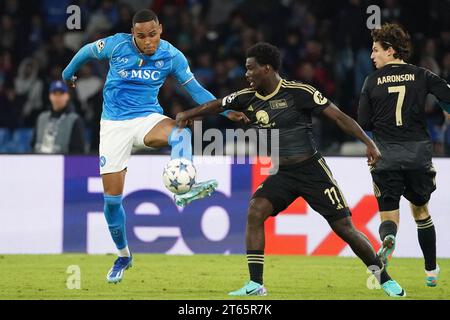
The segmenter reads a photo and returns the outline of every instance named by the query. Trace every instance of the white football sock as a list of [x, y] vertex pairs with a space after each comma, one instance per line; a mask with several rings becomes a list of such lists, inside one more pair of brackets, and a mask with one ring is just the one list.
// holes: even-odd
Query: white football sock
[[129, 257], [131, 256], [128, 246], [127, 246], [124, 248], [119, 250], [118, 252], [118, 256], [121, 257]]

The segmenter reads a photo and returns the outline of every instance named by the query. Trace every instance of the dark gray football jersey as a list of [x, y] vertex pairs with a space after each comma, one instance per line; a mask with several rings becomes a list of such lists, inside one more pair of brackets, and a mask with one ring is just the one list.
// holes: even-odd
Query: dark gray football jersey
[[261, 95], [251, 88], [244, 89], [229, 95], [222, 100], [222, 108], [235, 110], [244, 112], [251, 121], [250, 127], [257, 129], [278, 129], [279, 137], [279, 156], [284, 157], [307, 155], [312, 155], [317, 151], [312, 132], [312, 115], [321, 113], [330, 103], [318, 90], [311, 86], [297, 81], [289, 81], [282, 79], [273, 93], [266, 96]]
[[373, 132], [374, 139], [382, 154], [382, 158], [377, 165], [378, 170], [391, 170], [414, 169], [422, 168], [431, 165], [432, 146], [427, 127], [425, 109], [425, 101], [428, 94], [432, 94], [442, 101], [450, 102], [450, 88], [447, 82], [427, 69], [408, 64], [401, 63], [397, 64], [388, 64], [374, 72], [366, 78], [361, 94], [359, 106], [358, 121], [362, 128]]

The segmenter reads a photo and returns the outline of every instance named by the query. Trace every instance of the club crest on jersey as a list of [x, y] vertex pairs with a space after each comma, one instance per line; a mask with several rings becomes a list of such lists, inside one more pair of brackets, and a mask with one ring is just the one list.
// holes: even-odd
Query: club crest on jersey
[[158, 68], [162, 68], [164, 66], [164, 62], [163, 60], [159, 60], [155, 62], [155, 67]]
[[105, 156], [101, 156], [99, 160], [99, 163], [101, 167], [104, 167], [106, 163], [106, 158]]
[[260, 127], [265, 128], [270, 128], [275, 126], [275, 123], [270, 123], [270, 119], [269, 115], [266, 111], [262, 110], [261, 110], [256, 113], [256, 117], [257, 123]]

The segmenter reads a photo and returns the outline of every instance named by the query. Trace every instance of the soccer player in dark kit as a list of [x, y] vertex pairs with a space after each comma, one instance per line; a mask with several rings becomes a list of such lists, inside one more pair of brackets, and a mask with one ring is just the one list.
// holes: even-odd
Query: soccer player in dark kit
[[435, 229], [427, 206], [431, 193], [436, 189], [435, 180], [436, 173], [432, 163], [432, 145], [427, 128], [425, 109], [426, 96], [430, 93], [438, 98], [443, 109], [449, 111], [450, 88], [447, 82], [430, 71], [404, 62], [408, 59], [411, 50], [410, 37], [398, 24], [384, 24], [381, 28], [372, 30], [373, 45], [371, 57], [377, 70], [366, 78], [360, 98], [358, 121], [362, 128], [373, 132], [374, 141], [384, 157], [371, 170], [375, 194], [377, 198], [381, 219], [379, 230], [382, 246], [378, 253], [386, 266], [395, 246], [397, 230], [399, 223], [399, 202], [402, 195], [410, 202], [412, 214], [417, 224], [419, 242], [425, 261], [426, 285], [436, 286], [439, 273], [439, 267], [436, 262], [436, 238]]
[[282, 79], [278, 73], [281, 63], [280, 51], [274, 46], [267, 43], [258, 43], [247, 51], [246, 76], [251, 87], [231, 94], [221, 100], [211, 101], [193, 109], [178, 114], [176, 118], [177, 125], [181, 127], [186, 126], [187, 122], [195, 117], [219, 113], [225, 110], [234, 110], [243, 112], [244, 120], [256, 129], [279, 130], [279, 159], [271, 159], [279, 164], [278, 172], [269, 176], [259, 187], [250, 201], [247, 219], [246, 237], [247, 257], [250, 276], [250, 280], [240, 289], [229, 293], [234, 296], [266, 295], [267, 291], [263, 285], [263, 273], [265, 240], [264, 223], [267, 218], [274, 216], [285, 209], [298, 197], [303, 197], [311, 207], [325, 218], [335, 233], [345, 241], [366, 266], [377, 267], [376, 275], [383, 289], [389, 296], [400, 297], [405, 296], [405, 292], [396, 281], [392, 280], [387, 273], [381, 260], [376, 254], [366, 237], [353, 226], [351, 213], [345, 200], [323, 157], [317, 151], [312, 134], [312, 115], [323, 114], [334, 121], [341, 129], [365, 143], [369, 165], [375, 165], [381, 155], [375, 144], [364, 132], [355, 121], [343, 113], [314, 87], [299, 82]]

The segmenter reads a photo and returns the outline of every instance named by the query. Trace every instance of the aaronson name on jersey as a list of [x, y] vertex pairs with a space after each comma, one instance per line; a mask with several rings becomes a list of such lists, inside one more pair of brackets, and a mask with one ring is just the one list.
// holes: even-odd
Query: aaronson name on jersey
[[386, 84], [384, 83], [398, 82], [411, 81], [415, 81], [415, 75], [413, 74], [403, 74], [399, 75], [393, 75], [378, 77], [377, 80], [377, 85]]

